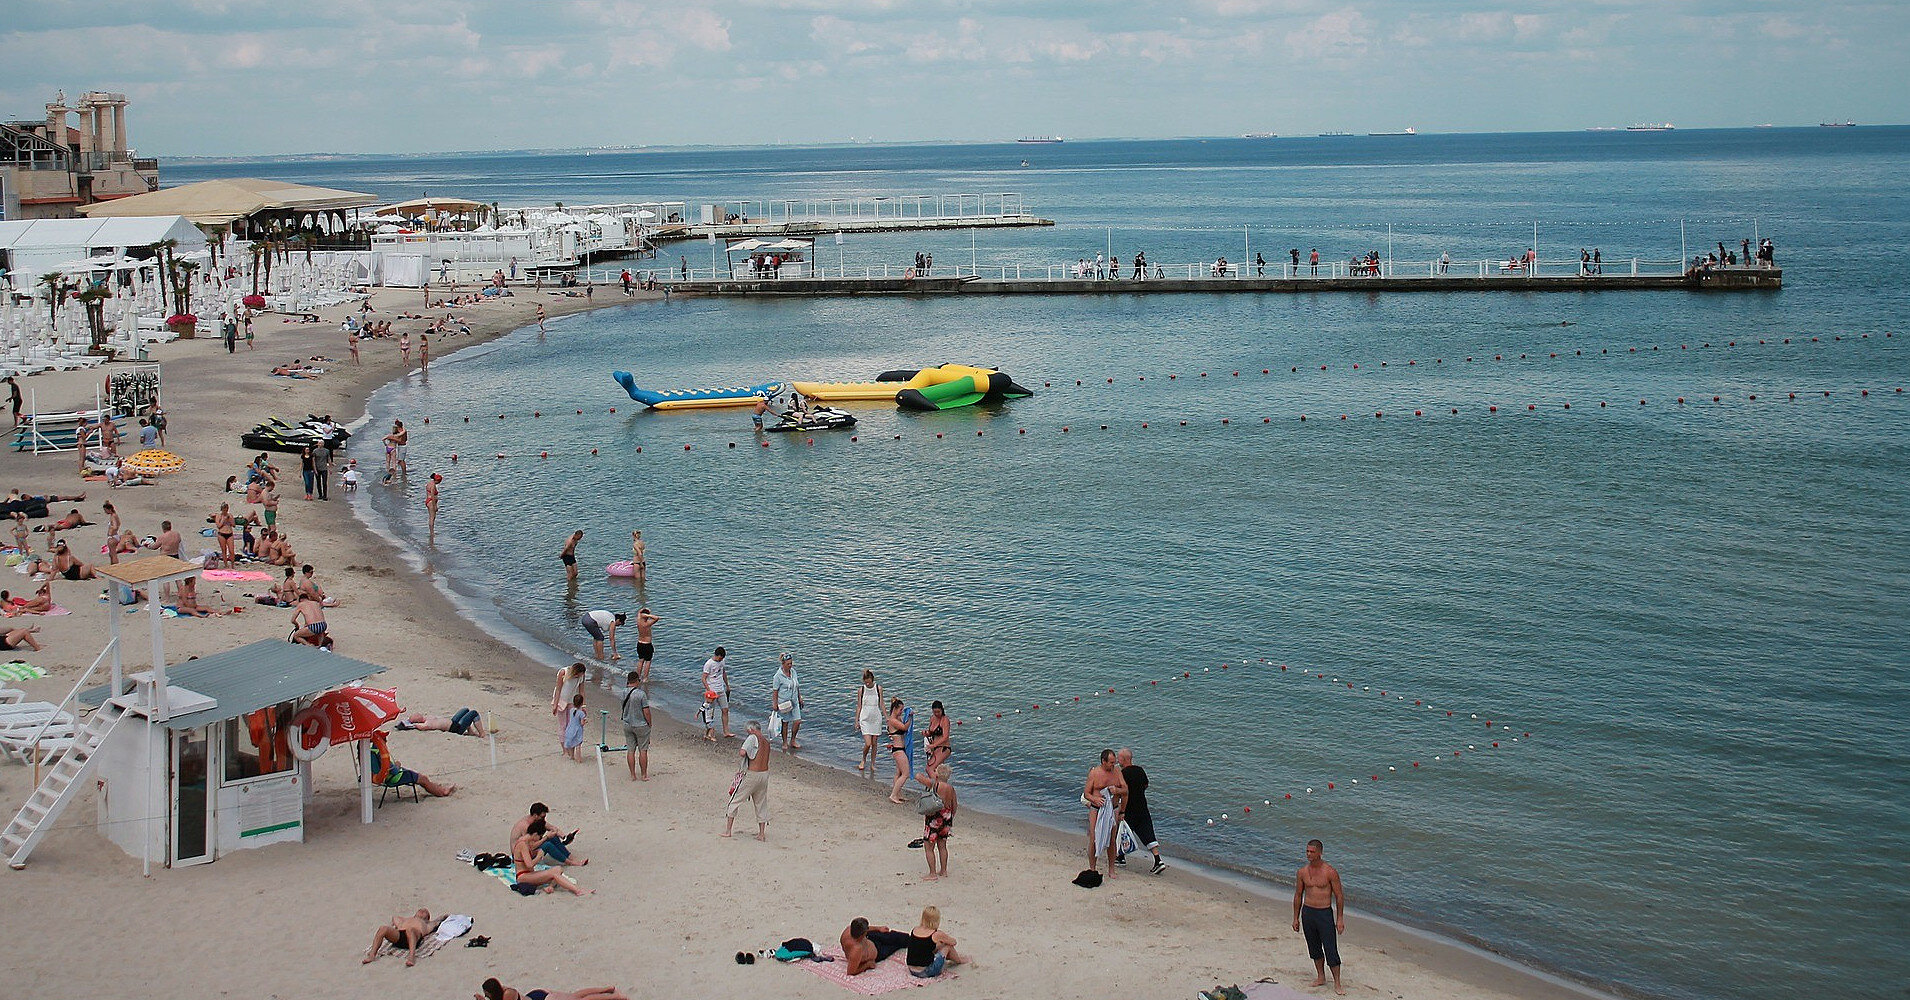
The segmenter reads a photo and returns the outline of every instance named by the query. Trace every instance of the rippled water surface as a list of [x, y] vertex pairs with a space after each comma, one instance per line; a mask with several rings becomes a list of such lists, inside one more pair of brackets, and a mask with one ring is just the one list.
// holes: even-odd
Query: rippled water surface
[[[460, 588], [561, 647], [579, 647], [578, 612], [648, 603], [661, 615], [658, 674], [666, 702], [682, 706], [709, 646], [727, 645], [751, 710], [764, 709], [773, 656], [798, 652], [817, 749], [852, 758], [851, 684], [865, 665], [914, 705], [939, 697], [967, 721], [956, 736], [963, 781], [1007, 808], [1073, 825], [1079, 779], [1102, 745], [1136, 747], [1168, 850], [1267, 874], [1297, 866], [1305, 838], [1322, 836], [1361, 902], [1582, 977], [1664, 996], [1734, 997], [1808, 980], [1853, 996], [1900, 996], [1910, 857], [1906, 661], [1910, 488], [1910, 342], [1902, 332], [1909, 223], [1899, 205], [1910, 132], [1864, 129], [1626, 136], [1419, 137], [1413, 144], [1189, 142], [1048, 146], [1028, 171], [1005, 146], [640, 154], [603, 165], [533, 158], [363, 165], [359, 187], [406, 195], [414, 182], [575, 201], [719, 191], [793, 197], [844, 190], [1021, 189], [1060, 227], [978, 237], [977, 256], [1047, 261], [1144, 245], [1158, 259], [1232, 256], [1241, 239], [1341, 256], [1396, 238], [1395, 253], [1509, 254], [1541, 219], [1541, 245], [1676, 257], [1680, 216], [1693, 246], [1760, 233], [1778, 238], [1788, 288], [1774, 295], [1688, 293], [1212, 296], [654, 303], [596, 312], [463, 353], [378, 394], [373, 414], [417, 427], [413, 467], [448, 475], [435, 562]], [[945, 360], [997, 365], [1037, 394], [999, 406], [925, 415], [860, 405], [855, 433], [753, 437], [741, 412], [640, 413], [608, 378], [619, 367], [660, 388], [799, 377], [846, 380]], [[851, 239], [847, 259], [966, 258], [967, 233]], [[406, 489], [368, 490], [371, 511], [413, 537], [423, 528], [417, 475]], [[643, 591], [601, 576], [637, 527], [650, 543], [652, 574]], [[582, 586], [567, 594], [555, 555], [570, 528], [587, 529]], [[350, 188], [352, 165], [301, 176]]]

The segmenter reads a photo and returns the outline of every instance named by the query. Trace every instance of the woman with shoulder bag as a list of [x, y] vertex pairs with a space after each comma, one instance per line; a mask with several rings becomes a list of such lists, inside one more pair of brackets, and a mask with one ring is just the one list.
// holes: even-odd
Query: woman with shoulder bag
[[917, 802], [917, 810], [924, 816], [924, 842], [923, 847], [929, 870], [928, 881], [948, 877], [948, 857], [947, 840], [951, 833], [957, 806], [956, 792], [949, 780], [950, 766], [943, 762], [918, 778], [926, 789]]

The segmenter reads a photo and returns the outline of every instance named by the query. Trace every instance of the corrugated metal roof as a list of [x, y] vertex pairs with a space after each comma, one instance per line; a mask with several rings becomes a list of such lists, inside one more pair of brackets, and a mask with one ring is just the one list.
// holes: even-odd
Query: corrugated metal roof
[[[215, 707], [168, 719], [165, 727], [175, 730], [198, 728], [384, 672], [385, 667], [282, 640], [262, 640], [248, 645], [209, 656], [167, 665], [168, 684], [214, 698]], [[101, 704], [108, 694], [104, 685], [83, 692], [80, 700], [93, 705]], [[137, 664], [128, 664], [129, 671], [138, 670]]]

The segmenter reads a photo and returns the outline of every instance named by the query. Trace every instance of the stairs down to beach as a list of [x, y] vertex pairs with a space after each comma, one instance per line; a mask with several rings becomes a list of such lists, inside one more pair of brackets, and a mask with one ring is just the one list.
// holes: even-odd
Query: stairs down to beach
[[74, 735], [69, 745], [57, 755], [36, 789], [0, 835], [0, 854], [4, 854], [8, 866], [17, 870], [25, 867], [27, 857], [53, 826], [63, 811], [78, 794], [93, 767], [99, 750], [114, 732], [127, 711], [115, 700], [108, 699]]

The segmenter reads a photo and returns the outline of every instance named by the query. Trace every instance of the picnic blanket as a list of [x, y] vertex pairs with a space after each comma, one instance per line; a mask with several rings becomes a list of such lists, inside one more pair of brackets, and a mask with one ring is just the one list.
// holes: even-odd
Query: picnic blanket
[[956, 978], [956, 973], [949, 969], [936, 978], [924, 979], [911, 976], [903, 953], [899, 952], [856, 977], [847, 975], [848, 965], [839, 944], [830, 944], [817, 954], [834, 958], [833, 962], [800, 961], [793, 964], [861, 995], [877, 995], [906, 988], [925, 986], [945, 980]]
[[[452, 915], [447, 917], [436, 931], [422, 940], [417, 949], [417, 958], [422, 959], [433, 954], [450, 941], [469, 932], [473, 924], [470, 918], [462, 915]], [[404, 949], [385, 940], [376, 955], [401, 955], [405, 953]]]
[[0, 680], [17, 681], [38, 679], [46, 676], [45, 670], [22, 660], [16, 660], [0, 664]]
[[[481, 874], [490, 876], [498, 880], [508, 887], [514, 887], [517, 881], [513, 865], [508, 863], [504, 865], [486, 869], [474, 869]], [[547, 884], [537, 888], [539, 892], [549, 892], [556, 887], [552, 884]], [[548, 864], [538, 863], [534, 870], [541, 871], [556, 867]]]
[[71, 610], [61, 605], [55, 603], [46, 612], [22, 612], [25, 613], [50, 617], [72, 615]]

